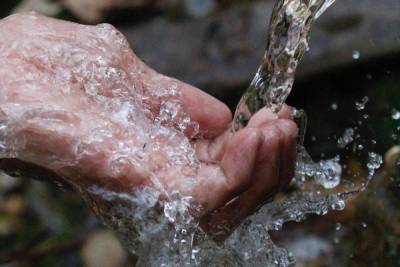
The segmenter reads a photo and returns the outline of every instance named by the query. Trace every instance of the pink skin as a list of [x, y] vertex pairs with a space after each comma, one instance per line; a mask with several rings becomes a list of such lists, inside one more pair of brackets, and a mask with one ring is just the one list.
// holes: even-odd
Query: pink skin
[[[0, 20], [0, 116], [0, 121], [5, 122], [8, 131], [0, 131], [0, 136], [11, 150], [2, 153], [2, 157], [15, 159], [51, 170], [66, 181], [83, 190], [94, 184], [119, 192], [129, 192], [144, 185], [162, 187], [166, 194], [174, 192], [192, 196], [194, 201], [204, 207], [199, 215], [204, 229], [215, 234], [219, 225], [223, 223], [232, 228], [249, 215], [272, 194], [284, 188], [293, 176], [297, 128], [291, 117], [290, 108], [286, 106], [278, 115], [264, 109], [254, 116], [247, 127], [236, 133], [230, 132], [231, 113], [225, 105], [211, 96], [187, 84], [159, 74], [147, 66], [136, 57], [122, 36], [110, 26], [86, 26], [30, 14], [19, 14]], [[199, 124], [201, 136], [192, 137], [196, 130], [193, 123], [179, 136], [176, 119], [164, 122], [164, 129], [176, 135], [176, 140], [161, 139], [156, 142], [148, 139], [149, 134], [156, 135], [159, 128], [154, 127], [162, 105], [168, 100], [181, 101], [181, 112]], [[122, 148], [132, 151], [148, 151], [138, 162], [130, 161], [134, 154], [125, 154], [116, 164], [113, 158]], [[185, 152], [174, 150], [177, 145], [186, 142], [197, 158], [195, 168], [187, 162]], [[121, 106], [130, 104], [135, 107], [135, 111], [123, 117], [124, 121], [114, 117], [120, 110]], [[169, 164], [174, 161], [167, 152], [172, 150], [183, 160], [181, 164]], [[165, 94], [165, 88], [175, 88], [178, 94]], [[193, 186], [186, 186], [189, 175], [195, 182]], [[112, 76], [115, 69], [119, 70], [117, 77]]]

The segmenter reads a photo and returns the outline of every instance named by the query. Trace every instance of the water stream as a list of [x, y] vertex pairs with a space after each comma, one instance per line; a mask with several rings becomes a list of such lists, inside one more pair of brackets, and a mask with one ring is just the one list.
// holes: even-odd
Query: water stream
[[236, 109], [233, 127], [235, 131], [245, 126], [253, 114], [264, 107], [271, 108], [276, 112], [280, 110], [292, 88], [294, 81], [296, 70], [304, 54], [309, 48], [308, 42], [311, 28], [314, 22], [327, 8], [333, 4], [335, 0], [278, 0], [274, 7], [269, 25], [266, 50], [261, 64], [245, 94], [242, 97]]
[[[203, 232], [198, 223], [190, 214], [191, 198], [177, 195], [171, 197], [161, 206], [157, 200], [161, 193], [153, 188], [146, 188], [135, 194], [124, 194], [111, 192], [95, 186], [89, 190], [90, 199], [97, 197], [113, 205], [99, 205], [97, 212], [105, 223], [117, 230], [128, 246], [139, 258], [138, 266], [294, 266], [295, 260], [289, 251], [275, 246], [267, 231], [280, 230], [285, 221], [303, 221], [308, 214], [324, 215], [330, 210], [344, 210], [346, 198], [354, 195], [364, 188], [382, 162], [382, 158], [378, 154], [370, 153], [370, 160], [368, 164], [369, 176], [360, 188], [351, 183], [341, 188], [342, 167], [338, 156], [330, 160], [314, 162], [300, 143], [298, 149], [298, 157], [295, 177], [291, 185], [293, 191], [284, 197], [267, 203], [255, 214], [242, 223], [224, 243], [217, 243]], [[260, 66], [249, 88], [240, 101], [235, 114], [233, 129], [237, 130], [244, 127], [253, 114], [263, 107], [271, 108], [276, 112], [280, 110], [291, 90], [297, 66], [308, 48], [308, 39], [312, 23], [335, 1], [329, 0], [277, 0], [270, 23], [266, 53]], [[294, 116], [302, 122], [301, 140], [304, 136], [306, 118], [300, 110]], [[347, 133], [340, 142], [344, 146], [351, 141], [351, 136]]]
[[[110, 156], [105, 162], [109, 177], [119, 177], [125, 174], [126, 165], [144, 173], [150, 173], [152, 185], [127, 193], [116, 192], [101, 186], [77, 187], [93, 210], [105, 224], [116, 230], [129, 249], [138, 256], [138, 266], [295, 266], [295, 259], [288, 250], [276, 246], [270, 237], [269, 231], [280, 230], [285, 222], [304, 220], [308, 214], [324, 215], [330, 210], [344, 210], [346, 199], [363, 190], [382, 163], [382, 157], [370, 151], [368, 166], [369, 173], [361, 185], [343, 180], [341, 160], [339, 156], [315, 163], [302, 145], [306, 126], [305, 113], [295, 110], [295, 117], [301, 127], [295, 176], [285, 196], [276, 197], [243, 222], [225, 242], [216, 242], [204, 232], [194, 214], [198, 208], [190, 195], [182, 195], [163, 187], [168, 181], [179, 181], [171, 186], [188, 191], [197, 184], [196, 174], [201, 165], [190, 139], [184, 134], [188, 129], [195, 135], [199, 128], [182, 110], [177, 87], [160, 88], [155, 97], [144, 90], [129, 94], [135, 86], [130, 79], [124, 79], [130, 75], [128, 65], [127, 70], [117, 69], [112, 63], [112, 55], [95, 56], [83, 48], [72, 48], [65, 44], [56, 44], [53, 57], [57, 58], [57, 51], [65, 51], [63, 57], [79, 60], [84, 57], [90, 64], [83, 64], [79, 61], [71, 67], [67, 65], [66, 69], [78, 77], [85, 77], [84, 91], [96, 105], [100, 107], [89, 112], [71, 112], [71, 118], [80, 118], [87, 123], [77, 128], [83, 137], [77, 141], [71, 158], [61, 162], [51, 157], [47, 160], [53, 169], [60, 169], [64, 166], [72, 166], [89, 153], [95, 153], [97, 148], [107, 148]], [[269, 26], [267, 48], [262, 63], [249, 88], [241, 100], [236, 111], [233, 126], [234, 131], [244, 127], [253, 114], [263, 107], [271, 108], [276, 112], [280, 110], [291, 90], [297, 66], [308, 48], [308, 39], [312, 23], [334, 2], [330, 0], [277, 0]], [[15, 157], [34, 162], [28, 153], [18, 153], [18, 148], [26, 144], [19, 144], [13, 133], [19, 129], [13, 123], [33, 116], [28, 105], [14, 105], [7, 103], [1, 107], [16, 118], [5, 121], [0, 130], [0, 155], [5, 158]], [[38, 110], [34, 121], [45, 129], [70, 132], [74, 124], [65, 125], [58, 118], [65, 114], [63, 110]], [[118, 51], [129, 57], [131, 52], [128, 44], [115, 29], [108, 25], [97, 25], [96, 32], [102, 39], [92, 38], [97, 42], [117, 39]], [[143, 108], [143, 101], [152, 97], [161, 99], [159, 115], [151, 119]], [[353, 141], [354, 132], [348, 130], [339, 142], [344, 147]], [[111, 125], [117, 125], [125, 131], [117, 131], [122, 138], [118, 141]], [[207, 179], [211, 180], [219, 176], [210, 174]], [[104, 110], [102, 116], [97, 118], [99, 110]], [[55, 46], [49, 38], [47, 45]], [[52, 80], [52, 76], [39, 78]], [[36, 45], [29, 42], [24, 46]], [[47, 50], [41, 54], [48, 54]]]

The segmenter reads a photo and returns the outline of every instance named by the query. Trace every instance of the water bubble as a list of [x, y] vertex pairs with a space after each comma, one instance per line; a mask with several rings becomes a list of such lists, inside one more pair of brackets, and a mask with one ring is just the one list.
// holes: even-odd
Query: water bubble
[[354, 60], [358, 60], [359, 59], [361, 54], [360, 53], [359, 51], [355, 50], [352, 52], [352, 57]]
[[338, 222], [338, 223], [335, 224], [335, 229], [336, 231], [340, 231], [342, 228], [342, 224]]
[[367, 228], [367, 226], [368, 226], [366, 222], [362, 222], [361, 224], [363, 228]]
[[282, 219], [278, 219], [273, 222], [272, 223], [272, 229], [277, 231], [282, 229], [282, 228], [284, 221]]
[[392, 111], [392, 119], [397, 120], [399, 120], [400, 118], [400, 111], [397, 110], [393, 108]]
[[344, 210], [345, 206], [345, 202], [344, 200], [339, 198], [340, 199], [336, 199], [338, 200], [332, 204], [331, 203], [331, 207], [333, 210], [337, 210], [339, 211]]
[[337, 140], [337, 144], [339, 148], [343, 149], [344, 148], [349, 144], [354, 141], [354, 136], [355, 132], [353, 128], [347, 128], [341, 137]]
[[368, 103], [369, 99], [367, 96], [364, 96], [360, 102], [356, 102], [355, 105], [356, 103], [356, 109], [359, 110], [364, 110], [367, 103]]
[[338, 104], [334, 102], [334, 103], [331, 104], [331, 109], [333, 110], [337, 110], [338, 108]]
[[374, 152], [369, 152], [369, 157], [367, 165], [367, 167], [369, 171], [369, 177], [367, 178], [371, 179], [377, 169], [379, 169], [383, 162], [383, 157], [380, 155]]
[[164, 213], [167, 219], [171, 222], [175, 222], [177, 214], [177, 211], [175, 206], [173, 202], [166, 202], [164, 206]]
[[326, 215], [328, 213], [328, 209], [324, 207], [323, 207], [315, 212], [319, 215]]
[[333, 159], [331, 160], [321, 161], [319, 164], [320, 169], [315, 173], [315, 178], [316, 182], [324, 187], [324, 188], [329, 189], [334, 188], [340, 184], [341, 177], [342, 171], [341, 165], [338, 163], [338, 159]]

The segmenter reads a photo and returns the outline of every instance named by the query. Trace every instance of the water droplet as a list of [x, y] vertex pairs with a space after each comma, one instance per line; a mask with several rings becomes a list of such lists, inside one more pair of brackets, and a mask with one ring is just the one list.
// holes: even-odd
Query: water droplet
[[364, 110], [367, 103], [368, 103], [369, 99], [367, 96], [364, 96], [360, 102], [356, 102], [355, 105], [356, 103], [356, 109], [359, 110]]
[[359, 59], [361, 54], [360, 53], [359, 51], [355, 50], [352, 52], [352, 57], [354, 60], [358, 60]]
[[337, 141], [337, 143], [338, 147], [343, 149], [344, 148], [349, 144], [354, 141], [354, 136], [355, 132], [353, 128], [347, 128], [343, 134]]
[[336, 231], [340, 231], [342, 227], [342, 224], [340, 223], [336, 223], [335, 225], [335, 229]]
[[383, 162], [383, 160], [382, 156], [378, 154], [373, 152], [369, 152], [369, 157], [367, 165], [367, 167], [369, 171], [369, 177], [367, 178], [371, 179], [373, 176], [375, 172], [375, 170], [379, 169]]
[[400, 118], [400, 111], [397, 110], [393, 108], [392, 111], [392, 119], [397, 120], [399, 120]]
[[362, 222], [361, 224], [363, 228], [367, 228], [367, 226], [368, 226], [366, 222]]
[[338, 158], [324, 161], [319, 162], [319, 168], [315, 173], [315, 181], [319, 184], [323, 186], [324, 188], [329, 189], [334, 188], [340, 184], [341, 177], [342, 171], [341, 165], [338, 162]]
[[331, 109], [333, 110], [337, 110], [338, 108], [338, 104], [334, 102], [334, 103], [331, 104]]
[[344, 210], [344, 209], [346, 205], [345, 206], [345, 202], [344, 200], [339, 198], [340, 199], [335, 200], [337, 201], [335, 202], [331, 205], [331, 207], [333, 210], [337, 210], [339, 211]]

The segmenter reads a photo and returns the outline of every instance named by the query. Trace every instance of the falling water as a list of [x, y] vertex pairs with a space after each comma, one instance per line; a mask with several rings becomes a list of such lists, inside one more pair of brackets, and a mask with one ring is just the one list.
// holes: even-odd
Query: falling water
[[[225, 242], [216, 242], [205, 234], [189, 211], [193, 209], [191, 198], [179, 195], [169, 195], [167, 200], [161, 205], [158, 200], [161, 192], [153, 188], [144, 188], [134, 193], [126, 194], [111, 192], [101, 187], [92, 187], [86, 194], [95, 211], [105, 223], [117, 231], [130, 249], [139, 257], [138, 266], [294, 266], [295, 260], [289, 251], [275, 246], [267, 231], [280, 230], [285, 221], [303, 221], [308, 214], [324, 215], [330, 210], [344, 210], [346, 197], [353, 195], [363, 188], [348, 188], [339, 192], [335, 191], [341, 183], [342, 168], [339, 157], [315, 163], [301, 145], [304, 135], [306, 120], [303, 112], [296, 110], [295, 115], [301, 127], [295, 176], [291, 185], [293, 192], [278, 200], [271, 201], [240, 225]], [[235, 113], [234, 131], [244, 127], [253, 114], [263, 107], [272, 108], [276, 113], [280, 110], [292, 87], [297, 66], [308, 47], [308, 38], [312, 23], [335, 1], [331, 0], [277, 0], [270, 23], [266, 53], [262, 62], [249, 88], [242, 98]], [[370, 152], [369, 179], [382, 162], [381, 156]], [[351, 140], [352, 134], [345, 134], [339, 145], [346, 146]]]
[[294, 81], [296, 70], [305, 52], [309, 49], [308, 42], [311, 27], [316, 19], [330, 6], [334, 3], [334, 0], [278, 0], [275, 5], [270, 22], [267, 39], [267, 47], [262, 62], [249, 87], [237, 106], [234, 118], [234, 130], [237, 130], [245, 126], [252, 115], [263, 107], [272, 108], [275, 112], [279, 111], [291, 91]]
[[[93, 187], [86, 193], [95, 211], [106, 224], [116, 229], [129, 248], [139, 257], [138, 266], [292, 266], [296, 263], [291, 253], [275, 245], [268, 234], [269, 230], [279, 230], [285, 222], [304, 220], [307, 214], [325, 215], [331, 209], [342, 210], [345, 205], [345, 197], [352, 193], [334, 193], [330, 191], [341, 183], [341, 171], [340, 158], [314, 163], [303, 147], [299, 145], [295, 179], [291, 186], [298, 189], [284, 198], [267, 203], [255, 214], [242, 223], [226, 241], [217, 243], [203, 232], [189, 211], [192, 207], [191, 197], [169, 195], [167, 200], [162, 206], [158, 201], [161, 191], [151, 188], [145, 188], [133, 194], [124, 194], [107, 191], [105, 188]], [[273, 11], [268, 36], [268, 43], [264, 59], [248, 90], [240, 101], [235, 115], [234, 130], [242, 128], [256, 111], [265, 106], [272, 109], [276, 112], [280, 110], [293, 85], [296, 68], [308, 47], [308, 38], [310, 29], [315, 19], [334, 2], [331, 0], [278, 0]], [[304, 136], [306, 120], [303, 112], [296, 111], [295, 117], [301, 122], [300, 144]], [[379, 160], [374, 156], [374, 164], [369, 165], [371, 173], [380, 166]]]
[[[96, 214], [109, 226], [117, 231], [130, 250], [138, 256], [138, 266], [294, 266], [295, 260], [289, 251], [275, 246], [267, 231], [280, 230], [286, 221], [303, 221], [309, 213], [323, 215], [333, 209], [340, 210], [344, 208], [346, 198], [361, 189], [348, 188], [338, 193], [334, 191], [341, 185], [341, 167], [339, 157], [319, 162], [314, 162], [303, 147], [299, 145], [295, 176], [291, 185], [292, 193], [267, 203], [238, 227], [225, 242], [216, 242], [200, 229], [198, 220], [193, 215], [197, 208], [191, 197], [165, 191], [161, 186], [145, 187], [129, 193], [114, 192], [103, 187], [94, 186], [80, 190]], [[123, 88], [122, 80], [123, 72], [110, 68], [101, 60], [100, 64], [104, 68], [96, 68], [97, 75], [86, 75], [94, 79], [85, 90], [92, 94], [97, 104], [106, 106], [115, 124], [119, 124], [135, 133], [139, 143], [143, 142], [143, 149], [132, 150], [130, 146], [123, 143], [115, 144], [107, 124], [102, 129], [100, 123], [96, 121], [96, 131], [88, 131], [87, 142], [100, 142], [104, 139], [109, 140], [112, 151], [118, 151], [109, 163], [110, 169], [118, 173], [124, 160], [141, 167], [152, 161], [152, 155], [149, 151], [157, 151], [168, 159], [168, 163], [183, 169], [180, 173], [187, 174], [188, 181], [193, 181], [190, 168], [196, 169], [197, 163], [195, 152], [188, 139], [183, 133], [189, 127], [196, 129], [196, 123], [190, 121], [189, 117], [179, 112], [179, 105], [176, 88], [167, 88], [162, 92], [166, 98], [160, 105], [160, 113], [155, 119], [156, 125], [143, 123], [148, 119], [131, 99], [128, 102], [120, 92], [115, 92], [116, 96], [112, 102], [106, 102], [104, 96], [97, 94], [97, 77], [105, 77], [111, 88], [115, 87], [113, 81]], [[308, 38], [310, 29], [313, 23], [333, 2], [332, 0], [278, 0], [273, 11], [268, 34], [268, 44], [264, 59], [248, 90], [239, 103], [234, 122], [234, 130], [242, 128], [256, 111], [265, 106], [272, 109], [276, 112], [280, 110], [292, 87], [296, 69], [303, 55], [308, 48]], [[375, 171], [382, 164], [382, 158], [371, 151], [368, 167], [370, 179]], [[10, 150], [15, 144], [16, 140], [7, 134], [9, 129], [5, 125], [6, 132], [1, 134], [0, 144]], [[303, 112], [297, 110], [294, 115], [301, 124], [300, 145], [304, 136], [306, 120]], [[98, 29], [106, 38], [118, 36], [112, 28], [101, 24]], [[164, 126], [174, 120], [178, 129], [172, 130]], [[155, 185], [160, 184], [156, 172], [149, 172], [155, 174], [151, 178]], [[121, 50], [128, 50], [128, 45], [121, 39]], [[77, 71], [87, 71], [82, 64], [78, 64]], [[159, 151], [161, 142], [166, 143], [165, 151]], [[7, 157], [8, 150], [0, 150]], [[166, 199], [162, 204], [160, 198]]]
[[[94, 209], [106, 224], [116, 229], [129, 248], [139, 257], [138, 266], [293, 266], [296, 262], [290, 252], [276, 246], [269, 236], [268, 231], [280, 229], [285, 222], [304, 220], [309, 213], [323, 215], [333, 209], [340, 210], [345, 207], [345, 198], [356, 191], [350, 190], [335, 194], [332, 190], [340, 184], [342, 170], [339, 157], [315, 163], [303, 147], [299, 145], [295, 176], [291, 186], [298, 189], [284, 198], [267, 203], [255, 214], [242, 223], [226, 241], [217, 243], [203, 232], [195, 218], [191, 216], [189, 209], [193, 209], [190, 197], [170, 195], [168, 200], [162, 206], [158, 201], [161, 191], [151, 188], [145, 188], [133, 194], [124, 194], [107, 191], [105, 188], [93, 187], [86, 193], [88, 201], [99, 208]], [[237, 130], [245, 126], [250, 117], [262, 107], [272, 108], [276, 112], [280, 110], [292, 87], [297, 66], [308, 47], [308, 40], [310, 29], [313, 23], [334, 1], [330, 0], [277, 0], [270, 23], [266, 53], [262, 62], [249, 88], [242, 98], [235, 114], [234, 129]], [[378, 154], [370, 154], [371, 161], [368, 167], [371, 175], [382, 164]], [[300, 139], [304, 138], [305, 122], [305, 114], [298, 110], [296, 116], [302, 123]], [[98, 202], [105, 202], [98, 205], [93, 204], [93, 198]], [[348, 143], [348, 137], [343, 143]]]

